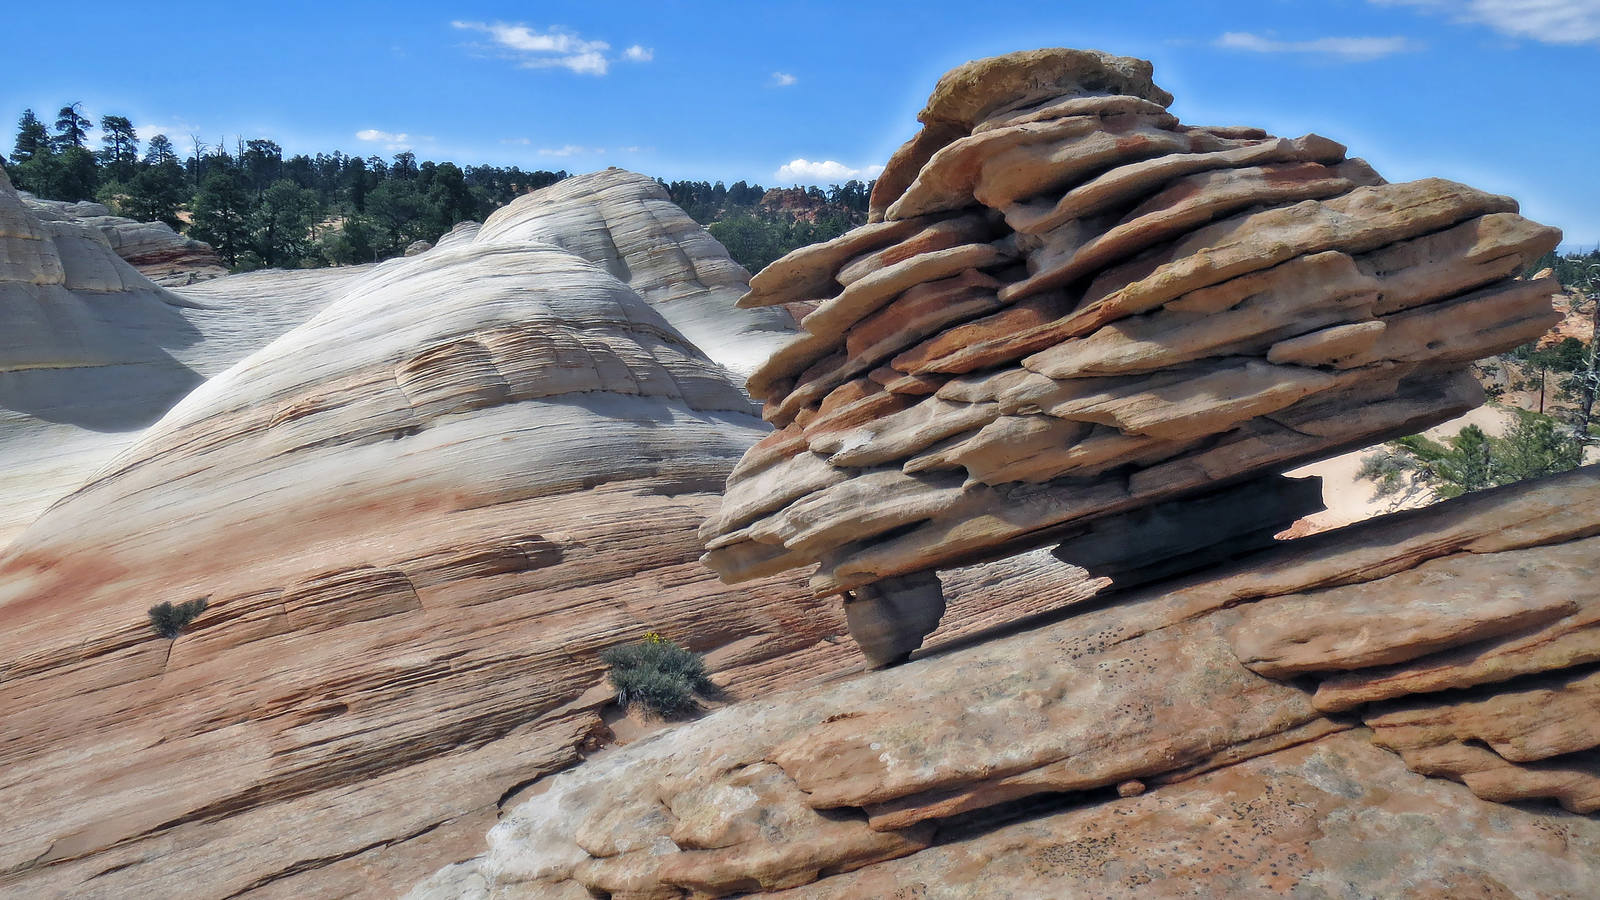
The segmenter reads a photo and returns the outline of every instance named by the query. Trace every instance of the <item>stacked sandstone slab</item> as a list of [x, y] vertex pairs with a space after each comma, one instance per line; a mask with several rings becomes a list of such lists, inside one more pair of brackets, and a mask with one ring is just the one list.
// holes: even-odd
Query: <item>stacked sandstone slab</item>
[[[832, 241], [798, 250], [758, 273], [739, 306], [755, 308], [813, 300], [799, 334], [755, 371], [746, 385], [776, 431], [746, 454], [730, 477], [721, 511], [702, 527], [706, 563], [732, 583], [814, 563], [813, 592], [844, 595], [880, 663], [904, 657], [941, 610], [934, 571], [1074, 538], [1096, 519], [1230, 486], [1240, 490], [1301, 463], [1432, 426], [1482, 402], [1469, 362], [1539, 337], [1552, 323], [1553, 279], [1517, 280], [1526, 264], [1558, 244], [1559, 231], [1519, 217], [1515, 201], [1436, 178], [1392, 185], [1333, 140], [1316, 135], [1282, 139], [1253, 128], [1186, 126], [1165, 109], [1173, 98], [1150, 80], [1150, 63], [1089, 51], [1054, 48], [969, 63], [942, 78], [920, 117], [924, 129], [894, 155], [873, 193], [872, 222]], [[1285, 510], [1238, 503], [1243, 534], [1280, 520]]]
[[[85, 289], [0, 281], [0, 337], [35, 326], [24, 349], [110, 353], [129, 332], [213, 364], [264, 331], [226, 313], [236, 302], [304, 319], [234, 357], [69, 485], [0, 554], [0, 896], [390, 897], [440, 865], [472, 855], [508, 798], [609, 740], [610, 689], [597, 651], [655, 629], [704, 654], [730, 699], [818, 680], [862, 666], [838, 614], [790, 574], [729, 587], [700, 565], [697, 532], [736, 458], [768, 431], [732, 376], [672, 325], [673, 314], [702, 318], [719, 296], [728, 306], [722, 351], [737, 357], [740, 327], [762, 319], [730, 308], [744, 286], [739, 268], [644, 177], [612, 169], [516, 201], [481, 225], [463, 224], [418, 257], [320, 274], [331, 302], [297, 294], [311, 273], [254, 272], [162, 293], [89, 236], [107, 267], [146, 292], [86, 296]], [[1094, 591], [1082, 574], [1039, 554], [959, 575], [950, 591], [967, 629], [1071, 603]], [[64, 367], [36, 369], [39, 396], [92, 401], [109, 387]], [[148, 607], [205, 598], [210, 606], [173, 641], [150, 629]], [[16, 467], [14, 432], [44, 455], [57, 432], [0, 414], [0, 462]], [[132, 362], [111, 372], [134, 398], [153, 388], [152, 367]], [[49, 323], [102, 323], [102, 330], [49, 329]], [[64, 245], [28, 239], [39, 259]]]
[[673, 898], [757, 894], [787, 899], [848, 897], [1564, 897], [1591, 894], [1600, 867], [1600, 709], [1595, 664], [1600, 661], [1600, 467], [1589, 467], [1323, 533], [1021, 633], [825, 686], [736, 706], [564, 774], [501, 820], [481, 857], [441, 871], [411, 894], [413, 900], [586, 897]]

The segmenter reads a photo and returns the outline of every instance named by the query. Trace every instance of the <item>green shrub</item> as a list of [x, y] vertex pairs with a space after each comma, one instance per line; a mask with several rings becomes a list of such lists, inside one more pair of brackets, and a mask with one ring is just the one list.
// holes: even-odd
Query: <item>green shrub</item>
[[703, 658], [652, 631], [639, 643], [616, 646], [602, 652], [599, 657], [610, 666], [609, 679], [617, 691], [617, 702], [625, 707], [636, 703], [664, 718], [684, 715], [699, 708], [694, 695], [713, 696], [715, 687], [708, 677]]
[[175, 605], [169, 602], [164, 602], [151, 607], [148, 612], [152, 628], [161, 636], [168, 639], [175, 639], [183, 629], [206, 609], [208, 604], [207, 600], [202, 598]]

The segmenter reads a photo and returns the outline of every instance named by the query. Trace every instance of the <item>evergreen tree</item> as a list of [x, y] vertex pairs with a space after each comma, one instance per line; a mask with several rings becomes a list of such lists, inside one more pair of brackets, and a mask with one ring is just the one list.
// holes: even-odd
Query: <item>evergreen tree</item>
[[91, 200], [95, 198], [99, 181], [98, 170], [93, 153], [81, 146], [68, 146], [51, 157], [55, 163], [51, 187], [48, 194], [51, 198], [72, 201]]
[[282, 151], [280, 146], [273, 141], [262, 139], [247, 141], [239, 155], [239, 165], [249, 190], [259, 197], [266, 189], [280, 178], [282, 173]]
[[1442, 444], [1419, 434], [1392, 441], [1385, 450], [1364, 459], [1359, 477], [1376, 482], [1378, 496], [1412, 494], [1426, 487], [1446, 499], [1474, 491], [1567, 471], [1582, 463], [1582, 445], [1550, 416], [1517, 409], [1517, 420], [1503, 437], [1491, 437], [1476, 426], [1469, 425]]
[[235, 265], [250, 248], [249, 197], [234, 174], [219, 167], [207, 175], [194, 201], [191, 235], [210, 244], [229, 265]]
[[102, 139], [103, 147], [98, 156], [99, 162], [111, 179], [125, 182], [133, 176], [138, 164], [138, 140], [134, 127], [127, 117], [107, 115], [101, 118]]
[[338, 229], [327, 232], [323, 237], [321, 249], [324, 256], [331, 265], [342, 265], [368, 263], [377, 261], [377, 252], [374, 245], [375, 230], [370, 220], [361, 215], [353, 214], [345, 218]]
[[[147, 162], [127, 184], [126, 193], [119, 205], [122, 214], [141, 221], [161, 221], [178, 230], [183, 224], [177, 213], [188, 198], [186, 177], [175, 156], [169, 150], [161, 162]], [[152, 154], [155, 149], [155, 139], [152, 139]]]
[[149, 140], [144, 160], [148, 166], [159, 166], [178, 163], [178, 157], [170, 140], [165, 134], [156, 134]]
[[44, 123], [39, 120], [31, 109], [25, 109], [18, 123], [18, 132], [11, 156], [12, 163], [19, 165], [30, 160], [39, 153], [49, 153], [51, 149], [49, 135]]
[[297, 267], [310, 252], [310, 231], [319, 218], [319, 203], [315, 192], [301, 188], [290, 180], [280, 179], [265, 190], [253, 213], [256, 236], [256, 251], [267, 266]]
[[427, 225], [421, 221], [425, 208], [425, 198], [418, 192], [415, 181], [390, 177], [380, 183], [367, 195], [367, 212], [384, 238], [379, 242], [380, 250], [386, 253], [397, 253], [414, 240], [427, 235]]
[[80, 112], [81, 103], [76, 103], [60, 108], [55, 124], [56, 134], [52, 141], [54, 150], [62, 152], [69, 148], [84, 148], [87, 140], [87, 132], [91, 124], [90, 120]]

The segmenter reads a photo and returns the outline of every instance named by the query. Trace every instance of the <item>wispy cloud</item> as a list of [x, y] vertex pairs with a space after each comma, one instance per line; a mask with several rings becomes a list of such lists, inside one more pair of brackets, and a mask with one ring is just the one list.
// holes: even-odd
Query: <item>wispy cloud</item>
[[795, 85], [798, 79], [793, 74], [782, 72], [772, 72], [772, 86], [785, 87]]
[[1369, 0], [1377, 5], [1396, 6], [1412, 6], [1448, 15], [1459, 22], [1483, 24], [1507, 36], [1555, 44], [1600, 43], [1600, 0]]
[[355, 137], [360, 141], [372, 143], [381, 143], [385, 145], [385, 149], [396, 151], [410, 149], [413, 145], [412, 137], [408, 133], [400, 132], [391, 132], [369, 128], [356, 132]]
[[499, 143], [504, 144], [510, 144], [527, 146], [532, 144], [531, 138], [521, 137], [519, 138], [504, 138], [500, 139]]
[[557, 148], [539, 148], [538, 153], [543, 156], [562, 157], [567, 157], [579, 155], [597, 155], [606, 153], [604, 148], [568, 144]]
[[1351, 62], [1368, 61], [1396, 54], [1420, 50], [1423, 46], [1405, 37], [1327, 37], [1302, 41], [1285, 41], [1248, 32], [1226, 32], [1214, 42], [1215, 46], [1227, 49], [1260, 53], [1311, 55]]
[[[613, 58], [608, 55], [612, 45], [606, 41], [585, 39], [576, 33], [555, 26], [542, 30], [521, 23], [483, 22], [455, 20], [450, 25], [459, 30], [478, 32], [488, 36], [494, 51], [515, 60], [520, 67], [529, 69], [564, 68], [578, 74], [601, 76], [607, 74]], [[624, 51], [620, 58], [635, 62], [647, 62], [653, 59], [653, 50], [635, 43]]]
[[840, 183], [853, 179], [874, 179], [884, 168], [880, 165], [871, 165], [859, 168], [854, 168], [833, 160], [809, 161], [803, 158], [796, 158], [778, 169], [774, 177], [779, 183], [822, 184]]

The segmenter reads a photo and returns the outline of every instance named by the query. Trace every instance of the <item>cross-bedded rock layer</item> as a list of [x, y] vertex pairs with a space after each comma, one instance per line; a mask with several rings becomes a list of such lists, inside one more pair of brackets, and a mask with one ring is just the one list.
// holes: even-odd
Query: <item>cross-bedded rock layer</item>
[[1580, 814], [1600, 809], [1600, 716], [1596, 710], [1600, 466], [1279, 544], [1226, 569], [1210, 571], [1024, 632], [834, 684], [733, 707], [560, 776], [494, 827], [484, 856], [437, 873], [412, 898], [714, 897], [747, 892], [781, 897], [1376, 896], [1558, 897], [1580, 894], [1600, 876], [1600, 822]]
[[[815, 602], [792, 575], [729, 588], [699, 564], [696, 533], [736, 458], [767, 431], [732, 377], [671, 325], [672, 314], [728, 304], [723, 350], [739, 353], [741, 323], [763, 321], [732, 310], [742, 271], [680, 211], [664, 208], [650, 179], [613, 169], [517, 201], [482, 225], [461, 225], [424, 254], [371, 267], [311, 273], [264, 272], [213, 280], [174, 296], [151, 285], [90, 235], [80, 242], [145, 293], [98, 294], [47, 283], [37, 291], [0, 279], [0, 326], [35, 327], [36, 342], [0, 351], [108, 353], [129, 333], [215, 361], [235, 356], [111, 458], [102, 455], [0, 554], [0, 894], [85, 897], [390, 896], [443, 863], [473, 854], [504, 800], [541, 776], [573, 764], [609, 734], [602, 712], [612, 698], [597, 651], [656, 629], [703, 653], [731, 699], [817, 680], [861, 666], [839, 611]], [[1057, 607], [1093, 593], [1083, 574], [1040, 555], [957, 574], [950, 594], [963, 630]], [[71, 368], [40, 369], [42, 396], [95, 402], [108, 381], [154, 405], [148, 365], [82, 366], [107, 380], [73, 380]], [[173, 641], [156, 635], [145, 615], [150, 605], [204, 598], [210, 606]], [[238, 304], [301, 318], [262, 338], [267, 323], [226, 315]], [[18, 430], [43, 452], [55, 433], [0, 416], [0, 438]], [[85, 307], [100, 331], [48, 328]], [[36, 294], [63, 315], [29, 317]], [[37, 257], [61, 245], [29, 238]]]
[[1074, 50], [1040, 50], [971, 63], [944, 76], [922, 114], [923, 131], [893, 156], [873, 195], [873, 223], [778, 260], [752, 280], [744, 308], [818, 300], [798, 335], [753, 373], [747, 386], [777, 430], [746, 454], [730, 477], [723, 506], [702, 528], [707, 564], [732, 583], [814, 563], [813, 592], [867, 598], [918, 589], [932, 609], [937, 589], [869, 585], [1060, 541], [1094, 519], [1245, 481], [1442, 422], [1482, 402], [1468, 363], [1536, 338], [1553, 323], [1554, 280], [1518, 280], [1527, 263], [1556, 245], [1560, 232], [1519, 217], [1515, 201], [1436, 178], [1391, 185], [1335, 141], [1316, 135], [1285, 139], [1254, 129], [1180, 124], [1142, 61]]

